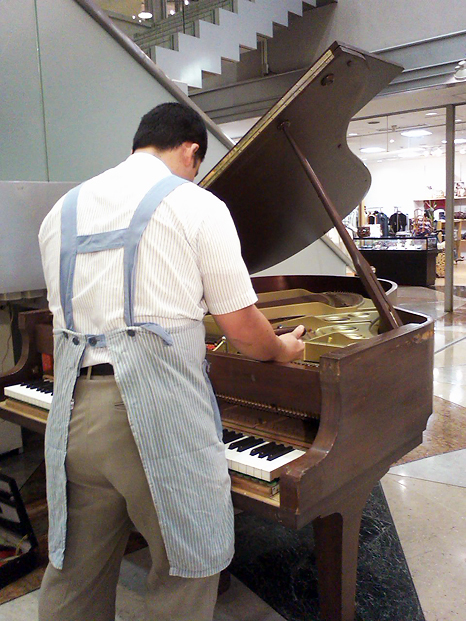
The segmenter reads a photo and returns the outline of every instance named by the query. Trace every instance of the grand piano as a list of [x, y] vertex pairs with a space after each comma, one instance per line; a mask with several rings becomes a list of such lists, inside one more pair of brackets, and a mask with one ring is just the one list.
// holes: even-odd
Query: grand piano
[[[232, 492], [235, 506], [296, 530], [313, 522], [318, 569], [321, 616], [324, 621], [354, 621], [358, 539], [362, 510], [374, 485], [397, 460], [420, 443], [432, 406], [433, 356], [433, 323], [427, 316], [395, 308], [396, 284], [378, 280], [350, 239], [341, 221], [362, 199], [370, 186], [370, 175], [364, 165], [348, 150], [345, 135], [351, 117], [399, 73], [400, 67], [336, 42], [200, 183], [228, 203], [240, 236], [244, 257], [251, 274], [274, 265], [308, 246], [336, 225], [355, 264], [357, 276], [265, 276], [253, 278], [259, 306], [276, 330], [285, 330], [301, 323], [307, 327], [304, 359], [288, 364], [258, 362], [243, 357], [225, 340], [211, 317], [205, 319], [210, 376], [221, 408], [232, 477]], [[24, 402], [14, 386], [42, 379], [53, 354], [52, 324], [49, 311], [41, 310], [22, 313], [19, 318], [23, 347], [21, 357], [14, 368], [0, 376], [0, 416], [41, 433], [45, 430], [48, 405], [35, 401]], [[257, 449], [267, 447], [262, 459], [272, 464], [275, 450], [280, 454], [272, 470], [251, 465], [260, 459]], [[248, 445], [244, 460], [234, 443], [240, 440]]]

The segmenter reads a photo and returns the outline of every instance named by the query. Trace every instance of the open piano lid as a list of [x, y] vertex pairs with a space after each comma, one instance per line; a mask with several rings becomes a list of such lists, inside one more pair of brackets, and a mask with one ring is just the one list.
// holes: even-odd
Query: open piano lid
[[403, 70], [400, 66], [386, 62], [375, 56], [335, 42], [304, 75], [209, 173], [201, 182], [201, 186], [207, 188], [227, 204], [235, 222], [242, 245], [242, 253], [250, 274], [265, 269], [295, 254], [325, 234], [333, 225], [280, 126], [286, 120], [289, 124], [289, 131], [314, 169], [342, 218], [348, 215], [361, 201], [370, 188], [370, 173], [361, 161], [349, 150], [346, 140], [347, 127], [352, 117]]

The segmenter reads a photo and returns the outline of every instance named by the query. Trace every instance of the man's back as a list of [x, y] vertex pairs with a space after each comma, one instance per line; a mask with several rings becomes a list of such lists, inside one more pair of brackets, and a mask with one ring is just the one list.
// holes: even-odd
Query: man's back
[[[168, 329], [184, 325], [193, 320], [201, 320], [207, 310], [216, 313], [224, 313], [237, 306], [233, 290], [241, 290], [249, 280], [246, 269], [241, 259], [238, 239], [229, 213], [224, 204], [208, 192], [190, 183], [185, 183], [169, 195], [158, 207], [142, 237], [137, 256], [136, 271], [135, 320], [140, 321], [155, 321]], [[136, 153], [119, 165], [86, 182], [80, 190], [77, 220], [78, 235], [86, 235], [127, 228], [136, 207], [150, 188], [171, 173], [164, 163], [150, 154]], [[123, 326], [123, 249], [77, 255], [73, 292], [73, 312], [76, 330], [88, 334], [100, 334]], [[60, 302], [59, 277], [61, 199], [43, 222], [39, 236], [48, 291], [50, 307], [54, 315], [55, 328], [65, 326]], [[103, 351], [92, 352], [92, 363], [109, 361]], [[230, 288], [229, 299], [224, 299], [225, 288]], [[255, 297], [252, 293], [247, 302], [254, 302]]]

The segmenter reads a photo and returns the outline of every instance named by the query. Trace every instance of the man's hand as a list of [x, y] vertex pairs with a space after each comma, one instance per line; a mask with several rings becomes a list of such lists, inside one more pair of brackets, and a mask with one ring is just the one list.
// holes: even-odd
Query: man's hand
[[305, 331], [304, 326], [299, 326], [292, 332], [280, 336], [276, 336], [269, 322], [254, 304], [247, 307], [231, 313], [220, 315], [214, 315], [215, 320], [227, 338], [240, 352], [249, 357], [265, 361], [272, 360], [282, 362], [289, 362], [301, 357], [304, 349], [304, 345], [301, 338]]
[[292, 332], [284, 334], [278, 337], [281, 341], [284, 347], [283, 353], [274, 358], [275, 361], [282, 362], [288, 362], [302, 357], [302, 354], [304, 350], [304, 345], [302, 338], [305, 332], [305, 327], [302, 325], [298, 325]]

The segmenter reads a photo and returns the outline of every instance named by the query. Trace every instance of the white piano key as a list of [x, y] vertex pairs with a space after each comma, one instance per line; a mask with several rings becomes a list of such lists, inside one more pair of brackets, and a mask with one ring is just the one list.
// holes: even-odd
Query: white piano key
[[[255, 455], [251, 455], [250, 451], [270, 442], [270, 440], [266, 440], [261, 444], [240, 452], [236, 449], [230, 449], [229, 447], [235, 440], [225, 445], [226, 449], [226, 455], [229, 469], [244, 474], [258, 478], [262, 480], [270, 481], [278, 477], [281, 469], [286, 465], [304, 454], [306, 452], [296, 449], [284, 455], [273, 460], [268, 460], [267, 457], [260, 458]], [[250, 436], [244, 435], [243, 439]]]
[[39, 390], [18, 384], [6, 387], [4, 390], [5, 396], [45, 409], [49, 410], [52, 402], [52, 394], [40, 392]]

